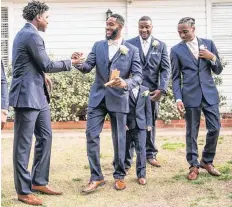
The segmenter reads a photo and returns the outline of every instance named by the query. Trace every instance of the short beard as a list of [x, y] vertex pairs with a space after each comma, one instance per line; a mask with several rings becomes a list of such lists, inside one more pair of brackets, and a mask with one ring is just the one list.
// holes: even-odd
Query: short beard
[[114, 40], [117, 36], [119, 31], [117, 27], [112, 33], [111, 36], [108, 37], [107, 35], [105, 36], [107, 40]]
[[145, 40], [149, 39], [150, 35], [146, 38], [143, 38], [142, 35], [140, 35], [143, 40]]

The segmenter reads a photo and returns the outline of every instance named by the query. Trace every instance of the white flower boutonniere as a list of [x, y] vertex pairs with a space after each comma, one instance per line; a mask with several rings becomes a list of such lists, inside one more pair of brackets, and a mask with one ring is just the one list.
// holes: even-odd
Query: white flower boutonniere
[[206, 46], [202, 44], [203, 45], [200, 45], [199, 49], [202, 50], [204, 50], [208, 48]]
[[155, 40], [154, 40], [152, 44], [153, 47], [156, 48], [158, 47], [159, 43], [159, 41]]
[[147, 97], [150, 93], [149, 90], [147, 90], [143, 92], [142, 95], [143, 97]]
[[129, 49], [124, 45], [120, 45], [119, 50], [120, 48], [120, 52], [124, 55], [126, 55], [128, 53]]

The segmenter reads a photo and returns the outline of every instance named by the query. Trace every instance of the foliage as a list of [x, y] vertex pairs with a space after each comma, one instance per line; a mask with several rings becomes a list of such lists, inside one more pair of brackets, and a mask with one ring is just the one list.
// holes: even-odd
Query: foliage
[[63, 72], [49, 75], [51, 78], [53, 85], [51, 96], [51, 116], [53, 121], [72, 121], [85, 120], [88, 100], [90, 88], [94, 80], [94, 76], [93, 72], [87, 74], [83, 74], [75, 69], [70, 72]]
[[[86, 113], [90, 88], [94, 80], [95, 72], [95, 68], [91, 73], [83, 74], [74, 68], [71, 72], [63, 72], [50, 74], [48, 75], [51, 79], [53, 83], [53, 88], [51, 94], [51, 113], [52, 121], [71, 121], [86, 120]], [[177, 110], [176, 105], [173, 94], [172, 88], [171, 81], [170, 81], [166, 96], [163, 97], [160, 102], [159, 113], [159, 119], [164, 120], [168, 124], [171, 120], [182, 119]], [[9, 85], [10, 85], [12, 74], [11, 64], [7, 70], [6, 74]], [[214, 76], [215, 84], [218, 86], [222, 84], [222, 78], [219, 76]], [[220, 101], [220, 106], [226, 105], [225, 104], [226, 97], [219, 94], [221, 102]], [[13, 111], [11, 108], [10, 115], [13, 119]], [[223, 67], [227, 64], [223, 61]]]

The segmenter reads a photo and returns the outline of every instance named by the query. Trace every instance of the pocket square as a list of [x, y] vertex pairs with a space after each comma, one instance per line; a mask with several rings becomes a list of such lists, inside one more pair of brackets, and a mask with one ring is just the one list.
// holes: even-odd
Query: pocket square
[[150, 54], [156, 54], [156, 55], [160, 53], [161, 52], [153, 52]]

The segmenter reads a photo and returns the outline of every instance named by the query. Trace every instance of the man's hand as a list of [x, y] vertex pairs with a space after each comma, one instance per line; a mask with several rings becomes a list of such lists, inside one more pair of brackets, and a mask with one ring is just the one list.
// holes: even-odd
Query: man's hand
[[45, 73], [44, 72], [45, 82], [45, 83], [51, 93], [52, 87], [52, 82], [48, 75]]
[[182, 101], [178, 101], [177, 103], [177, 107], [178, 111], [182, 117], [184, 116], [184, 112], [185, 108], [183, 102]]
[[126, 80], [125, 82], [122, 78], [118, 77], [112, 80], [112, 82], [107, 86], [113, 87], [126, 88], [127, 86]]
[[7, 116], [7, 110], [1, 110], [1, 129], [3, 129], [5, 124], [6, 124]]
[[160, 100], [160, 99], [162, 95], [162, 94], [161, 90], [157, 90], [150, 92], [150, 96], [151, 100], [155, 102]]
[[129, 129], [127, 125], [126, 126], [126, 131], [130, 130]]
[[83, 53], [78, 52], [74, 52], [72, 55], [71, 60], [73, 65], [74, 63], [74, 65], [77, 64], [82, 64], [85, 60], [85, 56], [84, 58]]
[[215, 55], [208, 50], [206, 49], [202, 50], [200, 50], [199, 53], [199, 57], [202, 58], [209, 60], [212, 60], [213, 59]]
[[148, 126], [147, 129], [147, 131], [151, 131], [152, 127], [150, 126]]

